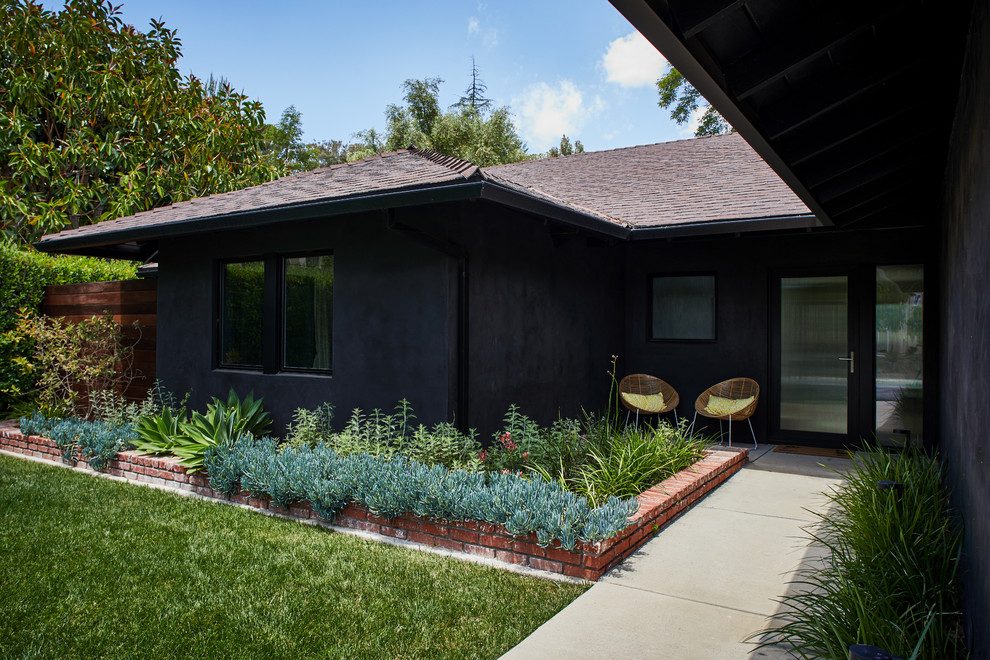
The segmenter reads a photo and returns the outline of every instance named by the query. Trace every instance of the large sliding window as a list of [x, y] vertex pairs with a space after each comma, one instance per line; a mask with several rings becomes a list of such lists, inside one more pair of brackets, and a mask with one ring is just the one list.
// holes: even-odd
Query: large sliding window
[[218, 362], [219, 367], [258, 370], [270, 373], [281, 371], [303, 371], [329, 374], [332, 367], [332, 330], [334, 261], [332, 253], [298, 256], [270, 255], [264, 259], [222, 263], [220, 270]]

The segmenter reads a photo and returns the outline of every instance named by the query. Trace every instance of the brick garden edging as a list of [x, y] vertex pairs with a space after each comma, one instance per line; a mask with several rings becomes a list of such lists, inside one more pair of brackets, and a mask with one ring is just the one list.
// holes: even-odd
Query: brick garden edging
[[[660, 530], [740, 469], [746, 462], [748, 449], [720, 447], [711, 450], [705, 458], [642, 493], [639, 509], [623, 532], [607, 540], [591, 544], [581, 542], [572, 552], [556, 546], [544, 548], [537, 545], [535, 533], [522, 537], [511, 536], [503, 527], [476, 521], [440, 522], [404, 515], [390, 520], [379, 517], [363, 506], [351, 503], [330, 522], [335, 525], [372, 534], [567, 576], [595, 581], [642, 545]], [[302, 520], [319, 519], [307, 503], [286, 507], [275, 507], [267, 500], [238, 495], [231, 496], [212, 490], [204, 473], [187, 474], [174, 458], [166, 458], [128, 451], [119, 453], [105, 472], [111, 475], [168, 489], [192, 492], [204, 497], [238, 504]], [[66, 462], [55, 442], [43, 437], [23, 435], [8, 423], [0, 427], [0, 449], [74, 467], [89, 467], [85, 461]]]

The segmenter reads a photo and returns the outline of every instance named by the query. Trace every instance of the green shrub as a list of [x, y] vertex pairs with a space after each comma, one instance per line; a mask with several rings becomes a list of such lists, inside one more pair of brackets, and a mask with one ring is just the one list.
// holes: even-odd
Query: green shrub
[[143, 418], [154, 417], [166, 409], [174, 412], [183, 407], [190, 396], [188, 391], [181, 401], [171, 392], [166, 389], [160, 380], [156, 380], [155, 384], [149, 390], [145, 398], [138, 401], [128, 401], [118, 390], [99, 390], [90, 395], [93, 419], [113, 425], [130, 424], [135, 427]]
[[69, 256], [51, 256], [29, 249], [18, 248], [5, 241], [0, 241], [0, 416], [29, 395], [33, 388], [32, 377], [15, 364], [15, 358], [28, 358], [33, 352], [32, 344], [14, 331], [20, 312], [37, 312], [44, 296], [44, 287], [51, 285], [129, 279], [136, 277], [136, 263]]
[[415, 423], [416, 417], [412, 407], [407, 400], [403, 399], [396, 404], [394, 414], [388, 415], [377, 409], [366, 415], [360, 410], [355, 410], [345, 427], [338, 433], [331, 434], [327, 442], [340, 454], [358, 454], [365, 453], [373, 456], [390, 457], [401, 455], [429, 464], [464, 469], [479, 469], [478, 454], [481, 448], [473, 429], [465, 434], [449, 423], [440, 423], [430, 427]]
[[[937, 459], [914, 449], [894, 455], [874, 446], [856, 455], [854, 467], [843, 483], [827, 494], [831, 504], [808, 531], [813, 542], [826, 551], [822, 564], [803, 570], [796, 582], [800, 592], [783, 598], [784, 609], [774, 617], [781, 628], [763, 631], [765, 644], [789, 643], [801, 657], [846, 657], [850, 644], [863, 643], [878, 646], [904, 658], [965, 658], [956, 573], [959, 561], [961, 529], [949, 505], [943, 482], [943, 471]], [[903, 490], [877, 488], [881, 480], [903, 484]]]
[[332, 434], [333, 404], [326, 402], [311, 410], [304, 408], [299, 408], [294, 411], [292, 422], [288, 425], [286, 437], [287, 444], [298, 447], [306, 446], [313, 447], [317, 445], [329, 442]]
[[352, 499], [383, 517], [392, 518], [407, 513], [441, 521], [473, 520], [504, 525], [510, 534], [522, 536], [535, 531], [539, 543], [545, 546], [558, 539], [563, 547], [571, 550], [578, 541], [596, 542], [618, 534], [628, 525], [628, 518], [638, 510], [638, 500], [610, 498], [598, 507], [590, 507], [586, 499], [540, 479], [530, 479], [509, 473], [481, 473], [428, 465], [401, 456], [383, 457], [366, 454], [340, 455], [328, 446], [279, 448], [274, 440], [243, 435], [230, 445], [210, 447], [203, 461], [214, 488], [231, 494], [243, 488], [257, 496], [268, 497], [278, 506], [308, 500], [319, 514], [330, 519]]
[[179, 458], [181, 463], [191, 474], [202, 469], [205, 451], [212, 446], [232, 444], [241, 435], [262, 435], [272, 423], [271, 415], [263, 409], [263, 398], [255, 400], [252, 392], [242, 401], [231, 388], [226, 403], [214, 397], [205, 414], [194, 411], [187, 421], [184, 408], [174, 411], [166, 406], [159, 414], [141, 418], [136, 427], [137, 438], [134, 442], [136, 448], [147, 453], [169, 453]]
[[102, 470], [115, 458], [119, 451], [125, 450], [136, 437], [132, 426], [128, 424], [110, 424], [101, 421], [91, 422], [74, 418], [49, 418], [39, 411], [29, 418], [23, 416], [20, 420], [20, 429], [23, 434], [48, 437], [62, 450], [64, 459], [68, 461], [75, 460], [77, 454], [82, 455], [93, 469]]
[[39, 405], [51, 414], [88, 419], [92, 417], [97, 393], [106, 390], [124, 390], [132, 380], [133, 343], [124, 342], [120, 326], [109, 316], [95, 316], [76, 323], [70, 323], [51, 317], [22, 314], [14, 331], [32, 350], [30, 356], [14, 358], [16, 365], [30, 375], [36, 387], [36, 395]]
[[707, 441], [688, 436], [686, 419], [676, 428], [663, 420], [655, 427], [645, 426], [641, 429], [616, 431], [602, 448], [589, 450], [588, 459], [566, 483], [572, 489], [594, 503], [611, 496], [628, 497], [636, 495], [693, 464], [704, 457]]

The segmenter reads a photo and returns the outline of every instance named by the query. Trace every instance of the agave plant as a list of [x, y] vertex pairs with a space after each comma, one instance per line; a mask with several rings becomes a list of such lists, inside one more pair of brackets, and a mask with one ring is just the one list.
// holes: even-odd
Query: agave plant
[[159, 414], [141, 417], [135, 426], [136, 438], [130, 441], [139, 451], [152, 454], [171, 453], [175, 438], [181, 433], [182, 426], [186, 419], [185, 408], [179, 408], [175, 413], [168, 407], [164, 407]]
[[242, 402], [232, 388], [225, 403], [214, 397], [205, 414], [194, 412], [189, 421], [180, 424], [179, 433], [174, 436], [169, 451], [180, 459], [180, 463], [191, 473], [202, 469], [205, 451], [209, 447], [232, 444], [241, 435], [259, 436], [271, 426], [272, 419], [269, 413], [263, 409], [263, 397], [255, 400], [251, 392]]

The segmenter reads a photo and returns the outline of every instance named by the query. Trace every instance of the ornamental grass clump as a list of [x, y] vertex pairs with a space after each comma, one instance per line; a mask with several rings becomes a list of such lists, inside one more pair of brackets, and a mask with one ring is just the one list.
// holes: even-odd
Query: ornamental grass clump
[[[856, 455], [854, 467], [842, 484], [826, 494], [831, 504], [808, 531], [812, 541], [826, 551], [822, 563], [804, 570], [795, 583], [801, 591], [782, 599], [784, 609], [773, 618], [781, 627], [764, 631], [764, 645], [785, 642], [802, 658], [846, 658], [850, 644], [871, 644], [903, 658], [965, 658], [957, 578], [962, 530], [949, 505], [944, 485], [943, 469], [937, 459], [915, 449], [893, 454], [874, 446]], [[888, 482], [882, 490], [877, 483]]]

